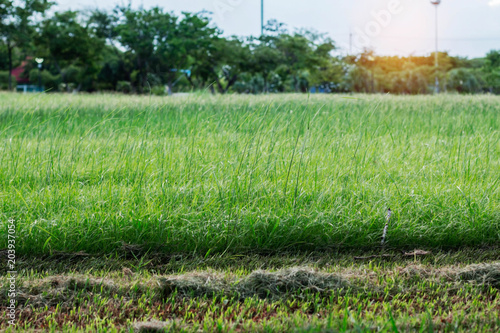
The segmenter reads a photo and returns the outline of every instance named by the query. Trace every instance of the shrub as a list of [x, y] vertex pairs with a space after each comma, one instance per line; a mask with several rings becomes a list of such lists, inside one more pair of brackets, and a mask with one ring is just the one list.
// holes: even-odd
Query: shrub
[[9, 75], [8, 71], [0, 71], [0, 89], [4, 90], [8, 89], [8, 79]]
[[116, 90], [123, 93], [128, 94], [132, 92], [132, 87], [130, 82], [128, 81], [118, 81], [117, 83]]
[[165, 86], [161, 85], [156, 86], [152, 87], [151, 92], [153, 94], [159, 96], [164, 96], [166, 94], [166, 90]]
[[460, 93], [473, 93], [481, 91], [483, 84], [483, 80], [477, 72], [472, 69], [466, 68], [458, 68], [451, 70], [448, 74], [448, 88], [456, 91]]
[[[61, 83], [61, 75], [54, 75], [49, 72], [50, 71], [44, 70], [46, 71], [41, 71], [41, 80], [45, 91], [57, 91], [59, 90], [59, 86]], [[37, 68], [33, 69], [29, 72], [29, 79], [32, 84], [38, 84], [38, 77], [39, 73]]]

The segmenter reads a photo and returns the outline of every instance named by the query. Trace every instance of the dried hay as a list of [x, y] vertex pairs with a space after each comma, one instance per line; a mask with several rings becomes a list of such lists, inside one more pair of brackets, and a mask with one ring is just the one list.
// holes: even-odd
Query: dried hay
[[64, 276], [53, 276], [53, 277], [42, 279], [38, 283], [30, 284], [19, 289], [24, 290], [18, 293], [17, 300], [20, 304], [29, 304], [37, 306], [54, 306], [58, 304], [69, 305], [75, 300], [75, 295], [80, 292], [106, 292], [110, 294], [114, 294], [118, 292], [119, 288], [111, 280], [103, 279], [90, 278], [79, 276], [74, 276], [70, 277]]
[[146, 321], [138, 322], [134, 323], [133, 328], [133, 332], [140, 333], [148, 333], [167, 332], [171, 331], [171, 330], [176, 323], [174, 322], [169, 321], [165, 322], [154, 320], [152, 321]]
[[493, 287], [500, 288], [500, 263], [494, 263], [492, 264], [482, 264], [472, 265], [468, 266], [458, 273], [459, 280], [471, 281], [485, 286], [489, 286]]
[[162, 278], [158, 278], [158, 284], [162, 290], [161, 291], [162, 297], [168, 297], [176, 290], [178, 295], [183, 297], [224, 295], [234, 296], [239, 295], [240, 298], [252, 297], [256, 295], [262, 298], [271, 297], [271, 298], [284, 296], [288, 294], [302, 291], [310, 291], [316, 293], [326, 292], [345, 289], [350, 286], [345, 279], [337, 275], [317, 272], [309, 268], [304, 268], [299, 267], [273, 272], [259, 270], [254, 272], [239, 281], [232, 279], [228, 279], [216, 274], [206, 273], [185, 274], [181, 276]]
[[259, 270], [252, 273], [237, 284], [237, 290], [241, 296], [246, 297], [257, 295], [260, 297], [276, 297], [301, 291], [311, 291], [317, 293], [346, 289], [348, 285], [347, 281], [343, 278], [334, 274], [321, 273], [308, 268], [297, 267], [275, 272], [270, 272]]
[[158, 279], [158, 284], [160, 287], [160, 293], [163, 298], [166, 298], [176, 291], [179, 296], [187, 297], [206, 296], [204, 295], [212, 296], [226, 292], [230, 289], [228, 281], [225, 280], [223, 276], [212, 273], [192, 273], [176, 276], [162, 277]]

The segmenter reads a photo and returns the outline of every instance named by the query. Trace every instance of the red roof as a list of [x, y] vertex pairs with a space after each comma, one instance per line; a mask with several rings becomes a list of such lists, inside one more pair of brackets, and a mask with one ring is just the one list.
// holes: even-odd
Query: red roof
[[12, 76], [16, 79], [17, 83], [25, 84], [29, 83], [29, 78], [26, 78], [22, 77], [25, 70], [25, 68], [28, 63], [27, 61], [23, 61], [20, 66], [13, 69], [12, 70]]

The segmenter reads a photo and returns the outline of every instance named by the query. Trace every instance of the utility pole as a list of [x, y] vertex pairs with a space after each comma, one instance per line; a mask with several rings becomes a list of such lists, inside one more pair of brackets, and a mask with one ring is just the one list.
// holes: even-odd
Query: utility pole
[[349, 35], [349, 55], [352, 55], [352, 39], [353, 35], [351, 31]]
[[438, 59], [438, 6], [441, 2], [441, 0], [431, 0], [431, 2], [435, 7], [435, 65], [436, 69], [435, 84], [435, 94], [439, 94], [440, 91], [438, 73], [439, 66]]
[[44, 60], [43, 58], [35, 58], [35, 60], [38, 65], [38, 92], [42, 92], [42, 88], [41, 75], [42, 64]]
[[261, 36], [265, 35], [264, 34], [264, 0], [261, 0]]

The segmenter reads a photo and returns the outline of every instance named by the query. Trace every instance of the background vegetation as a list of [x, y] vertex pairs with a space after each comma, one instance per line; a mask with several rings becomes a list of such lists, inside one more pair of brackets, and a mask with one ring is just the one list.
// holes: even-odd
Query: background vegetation
[[326, 92], [390, 92], [394, 94], [424, 94], [432, 91], [435, 76], [439, 76], [443, 90], [464, 93], [500, 93], [500, 51], [493, 50], [481, 59], [467, 59], [439, 53], [439, 71], [434, 66], [434, 55], [401, 57], [378, 56], [367, 50], [358, 55], [334, 56], [335, 42], [324, 34], [302, 30], [291, 32], [282, 24], [273, 20], [268, 22], [263, 37], [225, 37], [213, 23], [208, 13], [184, 13], [180, 16], [157, 7], [150, 9], [136, 9], [121, 6], [109, 12], [99, 10], [78, 12], [73, 11], [57, 12], [49, 11], [53, 3], [43, 0], [0, 1], [0, 89], [14, 88], [15, 83], [9, 75], [11, 69], [27, 59], [27, 64], [23, 76], [38, 85], [38, 73], [34, 57], [45, 58], [41, 79], [43, 86], [50, 91], [117, 91], [125, 93], [152, 93], [160, 95], [176, 91], [208, 90], [220, 93], [306, 92], [313, 87]]

